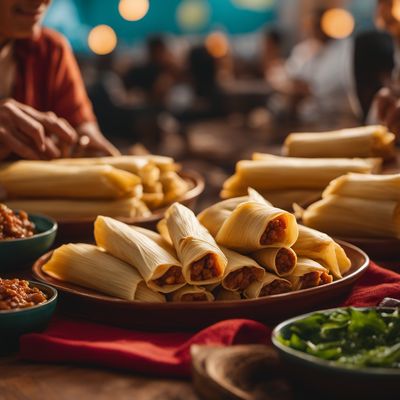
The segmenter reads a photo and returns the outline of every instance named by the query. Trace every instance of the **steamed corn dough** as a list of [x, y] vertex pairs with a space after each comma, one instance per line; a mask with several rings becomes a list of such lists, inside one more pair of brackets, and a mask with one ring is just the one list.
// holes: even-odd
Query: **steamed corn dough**
[[109, 253], [135, 267], [139, 272], [148, 286], [152, 289], [165, 293], [171, 292], [181, 287], [185, 284], [180, 263], [174, 256], [147, 236], [141, 233], [130, 226], [109, 217], [98, 216], [95, 222], [94, 234], [97, 245], [103, 248]]
[[213, 301], [214, 299], [213, 294], [204, 288], [199, 286], [186, 285], [178, 290], [171, 294], [171, 300], [174, 302], [181, 302], [186, 301], [190, 302], [201, 301]]
[[265, 248], [257, 251], [250, 255], [262, 266], [271, 272], [276, 274], [281, 277], [289, 275], [295, 267], [297, 259], [297, 256], [293, 249], [284, 247], [273, 247], [269, 248]]
[[239, 204], [224, 222], [216, 235], [216, 241], [221, 245], [244, 253], [254, 251], [266, 247], [289, 247], [296, 241], [298, 234], [297, 223], [294, 215], [283, 210], [270, 206], [270, 205], [252, 200]]
[[48, 199], [29, 199], [25, 200], [21, 199], [9, 200], [6, 201], [7, 206], [13, 209], [17, 209], [24, 210], [29, 213], [48, 215], [60, 221], [67, 219], [82, 218], [89, 219], [93, 219], [100, 215], [104, 215], [112, 217], [128, 218], [139, 217], [148, 217], [152, 214], [144, 202], [139, 199], [134, 198], [126, 198], [115, 200], [70, 200]]
[[371, 173], [379, 169], [381, 163], [380, 159], [347, 159], [343, 158], [329, 159], [309, 159], [277, 157], [274, 156], [270, 158], [258, 160], [242, 160], [237, 163], [235, 174], [225, 181], [223, 187], [223, 192], [245, 193], [248, 187], [252, 187], [264, 193], [268, 191], [281, 190], [293, 190], [297, 189], [308, 190], [324, 189], [331, 180], [348, 172]]
[[134, 196], [140, 197], [142, 193], [140, 178], [135, 175], [108, 165], [78, 166], [64, 165], [38, 161], [19, 161], [12, 163], [0, 165], [0, 184], [6, 192], [8, 198], [54, 198], [113, 199]]
[[308, 207], [303, 213], [302, 218], [304, 224], [315, 229], [334, 235], [346, 237], [392, 237], [400, 239], [400, 209], [399, 202], [390, 200], [386, 201], [379, 201], [340, 196], [330, 195]]
[[327, 132], [301, 133], [293, 133], [288, 136], [283, 145], [283, 151], [285, 155], [300, 157], [371, 157], [376, 156], [388, 159], [393, 157], [394, 153], [395, 139], [395, 134], [388, 132], [387, 127], [376, 125], [378, 126], [364, 126], [360, 127]]
[[333, 279], [328, 270], [323, 266], [319, 263], [314, 260], [304, 257], [298, 257], [297, 263], [295, 268], [291, 275], [286, 278], [292, 282], [293, 290], [298, 290], [310, 288], [326, 284], [331, 283]]
[[261, 297], [286, 293], [292, 290], [292, 286], [291, 282], [287, 279], [279, 277], [272, 273], [266, 272], [262, 281], [255, 281], [245, 289], [243, 293], [246, 298], [251, 299]]
[[114, 257], [93, 245], [80, 243], [64, 245], [54, 251], [49, 261], [43, 265], [42, 270], [47, 274], [55, 278], [95, 290], [108, 295], [124, 299], [130, 301], [135, 300], [151, 302], [165, 302], [165, 297], [161, 294], [153, 291], [147, 287], [139, 273], [128, 264]]
[[186, 207], [177, 202], [170, 206], [166, 212], [165, 217], [158, 226], [161, 234], [165, 237], [168, 232], [167, 241], [169, 237], [175, 248], [183, 267], [183, 274], [187, 282], [191, 284], [209, 284], [219, 282], [224, 274], [227, 263], [227, 259], [216, 243], [214, 239], [207, 230], [196, 218], [193, 212]]
[[294, 244], [292, 248], [296, 253], [299, 256], [310, 258], [324, 265], [333, 275], [337, 279], [342, 278], [342, 275], [348, 271], [351, 266], [351, 262], [342, 247], [326, 234], [302, 225], [298, 225], [299, 231], [299, 235], [297, 240]]
[[400, 201], [400, 174], [383, 175], [363, 174], [349, 173], [338, 178], [330, 182], [330, 183], [323, 193], [323, 198], [332, 195], [361, 198], [371, 200], [379, 200], [388, 201], [386, 200]]
[[228, 261], [224, 277], [221, 284], [223, 288], [233, 291], [241, 291], [247, 288], [253, 281], [260, 281], [264, 278], [265, 271], [255, 260], [223, 247], [221, 249], [225, 255]]

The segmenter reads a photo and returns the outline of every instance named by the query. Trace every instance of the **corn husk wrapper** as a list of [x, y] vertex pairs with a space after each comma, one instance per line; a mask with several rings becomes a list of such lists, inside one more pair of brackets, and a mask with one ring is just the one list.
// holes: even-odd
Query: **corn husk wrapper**
[[[260, 193], [265, 199], [276, 207], [281, 208], [287, 210], [292, 210], [292, 203], [303, 204], [309, 204], [321, 198], [322, 193], [322, 189], [314, 190], [305, 190], [297, 189], [295, 190], [273, 190], [261, 191]], [[245, 191], [244, 189], [237, 192], [228, 190], [221, 190], [220, 197], [224, 199], [228, 199], [236, 197], [243, 196]]]
[[98, 216], [95, 222], [94, 229], [94, 234], [97, 245], [103, 248], [109, 253], [135, 267], [139, 272], [147, 284], [151, 289], [165, 293], [169, 293], [183, 286], [185, 283], [159, 285], [155, 280], [161, 277], [172, 267], [181, 267], [180, 262], [171, 254], [148, 237], [144, 235], [130, 226], [111, 218], [102, 216]]
[[223, 195], [230, 192], [239, 193], [246, 193], [247, 187], [251, 187], [260, 192], [267, 193], [268, 191], [297, 190], [313, 190], [324, 189], [331, 180], [348, 172], [370, 173], [379, 171], [381, 163], [381, 159], [376, 158], [360, 159], [320, 159], [314, 159], [282, 157], [273, 156], [260, 160], [242, 160], [237, 163], [235, 174], [226, 180], [223, 185]]
[[285, 155], [297, 157], [381, 157], [387, 159], [393, 158], [395, 151], [395, 134], [388, 132], [386, 127], [377, 125], [375, 126], [364, 126], [360, 127], [327, 132], [301, 133], [292, 133], [286, 139], [283, 146], [283, 151]]
[[[263, 267], [269, 271], [274, 273], [277, 275], [282, 277], [290, 275], [295, 267], [297, 260], [297, 256], [293, 249], [289, 248], [274, 248], [272, 247], [259, 250], [250, 255]], [[286, 256], [290, 260], [292, 260], [291, 267], [288, 269], [283, 270], [280, 263], [287, 260], [282, 260], [282, 256]]]
[[[228, 284], [228, 278], [231, 273], [239, 272], [241, 270], [245, 268], [251, 268], [255, 275], [256, 280], [260, 281], [264, 278], [265, 271], [253, 258], [247, 257], [236, 252], [223, 247], [221, 249], [227, 258], [228, 262], [223, 279], [221, 284], [223, 288], [227, 290], [236, 291], [241, 288], [230, 288]], [[244, 286], [241, 290], [245, 290]]]
[[319, 263], [314, 260], [307, 258], [303, 257], [299, 257], [295, 268], [291, 275], [286, 278], [292, 283], [293, 290], [297, 290], [301, 289], [301, 278], [305, 275], [312, 272], [316, 272], [320, 275], [329, 273], [328, 269], [327, 269]]
[[174, 256], [176, 259], [177, 257], [175, 249], [170, 242], [168, 242], [158, 233], [148, 229], [141, 227], [133, 225], [130, 225], [131, 228], [153, 240], [157, 245], [163, 248], [168, 252]]
[[160, 183], [162, 184], [162, 188], [164, 195], [163, 204], [170, 204], [175, 201], [182, 197], [190, 188], [190, 186], [188, 182], [177, 174], [175, 171], [168, 171], [161, 174], [160, 179]]
[[[203, 225], [201, 225], [192, 211], [179, 203], [175, 203], [168, 208], [165, 215], [165, 219], [160, 221], [158, 227], [161, 234], [167, 241], [172, 240], [173, 244], [183, 268], [183, 274], [186, 280], [189, 284], [204, 285], [219, 282], [223, 277], [227, 263], [227, 259], [216, 243], [214, 239]], [[193, 263], [208, 255], [213, 255], [215, 259], [217, 274], [215, 277], [209, 279], [194, 281], [191, 277], [191, 268]]]
[[[298, 234], [296, 219], [294, 215], [283, 210], [258, 202], [252, 201], [248, 201], [237, 206], [220, 228], [216, 237], [216, 241], [221, 245], [240, 252], [249, 253], [265, 247], [289, 247], [296, 241]], [[269, 244], [261, 244], [260, 240], [269, 223], [278, 218], [285, 220], [286, 224], [285, 233], [283, 239]]]
[[315, 203], [314, 203], [303, 212], [302, 219], [304, 224], [310, 227], [327, 233], [334, 236], [345, 237], [387, 237], [400, 239], [400, 203], [396, 201], [380, 201], [330, 195]]
[[57, 198], [90, 199], [114, 199], [134, 196], [139, 198], [142, 194], [142, 188], [140, 178], [134, 174], [106, 165], [82, 166], [71, 166], [41, 161], [18, 161], [13, 163], [4, 164], [0, 166], [0, 184], [7, 194], [7, 198]]
[[231, 214], [239, 204], [252, 200], [262, 203], [262, 204], [271, 205], [268, 201], [257, 192], [251, 188], [247, 188], [246, 191], [247, 196], [232, 198], [218, 202], [207, 208], [202, 211], [197, 217], [200, 222], [206, 227], [211, 234], [215, 237], [224, 222]]
[[187, 285], [172, 293], [171, 297], [171, 301], [175, 302], [188, 301], [202, 301], [200, 300], [191, 300], [185, 299], [184, 295], [204, 295], [204, 301], [214, 301], [214, 297], [212, 293], [207, 290], [204, 287], [198, 286]]
[[241, 300], [241, 295], [239, 291], [235, 291], [227, 290], [223, 287], [219, 287], [216, 291], [216, 298], [214, 298], [218, 301], [237, 301]]
[[299, 225], [299, 236], [292, 248], [296, 253], [299, 256], [310, 258], [317, 261], [327, 268], [332, 273], [335, 278], [339, 279], [351, 268], [351, 261], [347, 256], [342, 247], [326, 234], [317, 230], [301, 225]]
[[323, 198], [332, 195], [361, 198], [371, 200], [391, 200], [400, 202], [400, 174], [381, 175], [349, 173], [338, 178], [330, 182], [330, 183], [323, 193]]
[[49, 261], [42, 267], [43, 271], [54, 278], [82, 286], [86, 288], [92, 289], [108, 295], [124, 299], [130, 301], [134, 300], [152, 302], [165, 302], [165, 298], [162, 294], [153, 291], [147, 287], [139, 273], [128, 264], [112, 256], [94, 245], [78, 243], [63, 245], [54, 251]]
[[145, 218], [151, 216], [151, 212], [141, 200], [136, 198], [125, 198], [116, 200], [78, 200], [40, 199], [26, 199], [7, 200], [6, 204], [12, 209], [24, 210], [29, 213], [36, 214], [42, 214], [50, 216], [59, 221], [85, 218], [86, 219], [94, 219], [99, 215], [104, 215], [112, 217], [131, 218]]
[[162, 193], [143, 193], [141, 200], [152, 210], [156, 210], [154, 209], [160, 208], [163, 203], [164, 198], [164, 194]]
[[287, 288], [291, 290], [292, 286], [290, 281], [288, 279], [280, 277], [272, 273], [266, 272], [262, 281], [254, 281], [243, 293], [247, 299], [251, 299], [260, 297], [263, 288], [268, 285], [276, 283], [282, 283], [283, 287], [282, 291], [278, 290], [279, 293], [274, 293], [277, 294], [288, 292]]

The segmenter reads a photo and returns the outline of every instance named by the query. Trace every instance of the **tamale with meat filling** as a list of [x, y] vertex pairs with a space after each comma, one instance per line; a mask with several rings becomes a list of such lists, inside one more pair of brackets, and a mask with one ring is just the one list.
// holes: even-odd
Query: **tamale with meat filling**
[[151, 289], [159, 291], [163, 293], [169, 293], [185, 285], [181, 264], [174, 256], [147, 236], [132, 227], [114, 219], [102, 216], [98, 216], [95, 222], [94, 234], [97, 245], [103, 248], [109, 253], [135, 267], [139, 272], [147, 284]]

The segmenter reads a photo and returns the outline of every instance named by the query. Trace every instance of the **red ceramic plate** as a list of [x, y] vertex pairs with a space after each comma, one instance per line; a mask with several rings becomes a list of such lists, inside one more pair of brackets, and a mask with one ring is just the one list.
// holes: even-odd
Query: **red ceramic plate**
[[[93, 228], [94, 218], [81, 218], [77, 219], [58, 219], [58, 233], [56, 241], [59, 244], [68, 242], [89, 241], [93, 241]], [[192, 209], [195, 205], [197, 200], [203, 191], [205, 186], [204, 180], [201, 175], [194, 171], [184, 171], [179, 173], [179, 175], [190, 183], [191, 189], [180, 198], [176, 200]], [[153, 210], [152, 216], [141, 218], [116, 218], [128, 224], [133, 224], [150, 229], [155, 229], [157, 222], [163, 218], [165, 212], [168, 207]]]
[[233, 301], [164, 303], [160, 304], [137, 302], [131, 302], [115, 298], [52, 278], [42, 271], [42, 266], [50, 257], [51, 253], [44, 254], [33, 266], [33, 274], [39, 280], [55, 287], [59, 290], [61, 307], [64, 312], [74, 316], [128, 328], [163, 331], [168, 330], [188, 330], [197, 329], [225, 319], [238, 318], [248, 318], [271, 324], [299, 314], [339, 304], [342, 299], [366, 270], [369, 264], [369, 258], [362, 250], [348, 243], [339, 241], [352, 263], [352, 267], [342, 279], [327, 285], [314, 288], [256, 299]]

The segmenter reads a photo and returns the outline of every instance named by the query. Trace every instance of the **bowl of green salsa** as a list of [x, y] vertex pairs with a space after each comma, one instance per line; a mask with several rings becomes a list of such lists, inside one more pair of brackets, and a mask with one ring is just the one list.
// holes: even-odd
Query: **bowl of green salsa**
[[375, 398], [379, 395], [379, 399], [400, 398], [400, 308], [355, 308], [349, 307], [319, 311], [299, 316], [288, 320], [278, 325], [272, 333], [272, 340], [286, 368], [288, 378], [299, 387], [303, 387], [307, 392], [324, 393], [327, 398]]

